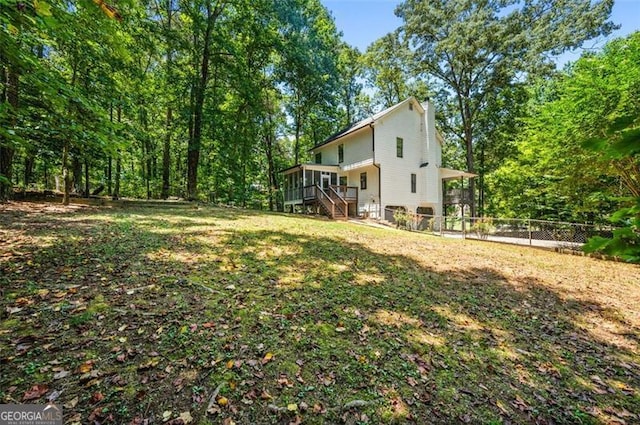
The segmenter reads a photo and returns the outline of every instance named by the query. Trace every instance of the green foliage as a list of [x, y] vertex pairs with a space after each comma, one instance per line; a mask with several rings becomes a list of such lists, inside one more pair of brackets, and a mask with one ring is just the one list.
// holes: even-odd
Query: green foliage
[[[481, 181], [490, 163], [484, 161], [484, 155], [493, 152], [504, 156], [504, 138], [501, 133], [509, 133], [519, 112], [518, 104], [522, 103], [521, 83], [526, 75], [546, 74], [552, 67], [550, 57], [580, 45], [584, 41], [602, 34], [607, 34], [615, 27], [607, 21], [614, 0], [594, 2], [587, 0], [564, 2], [560, 8], [554, 0], [521, 1], [517, 0], [475, 2], [464, 0], [438, 0], [432, 1], [406, 0], [397, 7], [396, 14], [404, 20], [403, 30], [413, 51], [412, 69], [415, 75], [430, 76], [430, 87], [437, 95], [442, 113], [440, 123], [443, 131], [461, 143], [467, 170], [476, 172], [476, 164], [480, 162]], [[473, 192], [474, 184], [473, 179], [470, 186]]]
[[471, 227], [469, 231], [476, 233], [478, 237], [482, 239], [486, 239], [490, 234], [494, 233], [496, 229], [493, 223], [493, 219], [489, 217], [481, 218], [475, 221]]
[[[305, 158], [307, 148], [336, 131], [347, 120], [359, 115], [359, 53], [340, 43], [332, 17], [318, 0], [235, 2], [210, 0], [142, 2], [123, 1], [113, 5], [121, 19], [114, 19], [91, 0], [69, 4], [56, 1], [24, 2], [25, 8], [3, 7], [0, 11], [0, 70], [13, 73], [20, 80], [15, 106], [3, 99], [0, 103], [0, 148], [15, 172], [1, 171], [3, 187], [14, 185], [52, 189], [62, 167], [72, 176], [72, 191], [84, 192], [102, 184], [108, 194], [137, 197], [187, 196], [246, 205], [264, 205], [266, 195], [275, 209], [278, 184], [276, 171]], [[295, 147], [288, 139], [291, 134], [297, 135]], [[68, 152], [62, 165], [63, 150]]]
[[614, 225], [621, 225], [622, 227], [615, 229], [611, 238], [595, 237], [591, 238], [584, 247], [585, 252], [600, 252], [609, 255], [618, 257], [629, 262], [640, 263], [640, 198], [637, 198], [637, 205], [627, 208], [622, 208], [613, 215], [611, 220]]

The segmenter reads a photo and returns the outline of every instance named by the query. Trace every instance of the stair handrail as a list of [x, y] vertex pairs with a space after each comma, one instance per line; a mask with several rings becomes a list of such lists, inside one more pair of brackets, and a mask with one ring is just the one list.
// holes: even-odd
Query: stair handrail
[[[339, 201], [341, 201], [341, 204], [339, 208], [345, 217], [348, 217], [348, 204], [346, 200], [336, 191], [334, 187], [329, 186], [329, 190], [336, 196]], [[337, 203], [336, 206], [338, 205]]]
[[[336, 205], [335, 203], [320, 186], [316, 184], [316, 197], [322, 204], [323, 202], [323, 206], [327, 209], [331, 216], [331, 218], [335, 218], [335, 209]], [[330, 211], [329, 208], [325, 203], [325, 200], [327, 200], [330, 202], [331, 206]]]

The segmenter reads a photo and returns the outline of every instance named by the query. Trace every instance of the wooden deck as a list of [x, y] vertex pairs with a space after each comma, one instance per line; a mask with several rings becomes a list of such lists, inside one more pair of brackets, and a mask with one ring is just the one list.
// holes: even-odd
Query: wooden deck
[[345, 220], [350, 216], [357, 216], [358, 192], [358, 187], [334, 185], [324, 188], [317, 185], [310, 185], [297, 190], [285, 194], [286, 201], [294, 205], [301, 205], [304, 207], [309, 207], [316, 208], [317, 212], [322, 213], [333, 219], [341, 219]]

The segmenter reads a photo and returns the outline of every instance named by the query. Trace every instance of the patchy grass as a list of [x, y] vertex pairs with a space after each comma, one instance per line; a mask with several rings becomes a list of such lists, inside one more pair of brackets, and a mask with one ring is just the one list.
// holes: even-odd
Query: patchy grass
[[573, 424], [638, 423], [640, 419], [640, 267], [565, 255], [522, 247], [443, 239], [419, 234], [302, 217], [213, 208], [67, 209], [48, 205], [12, 203], [0, 207], [0, 402], [44, 402], [51, 397], [65, 406], [65, 423], [269, 424], [310, 423], [560, 423]]

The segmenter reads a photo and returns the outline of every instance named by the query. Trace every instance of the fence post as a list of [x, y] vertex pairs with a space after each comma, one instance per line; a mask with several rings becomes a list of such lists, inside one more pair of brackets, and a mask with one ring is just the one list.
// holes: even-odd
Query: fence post
[[529, 219], [527, 220], [528, 224], [528, 229], [529, 245], [532, 246], [532, 235], [531, 224], [531, 220]]

